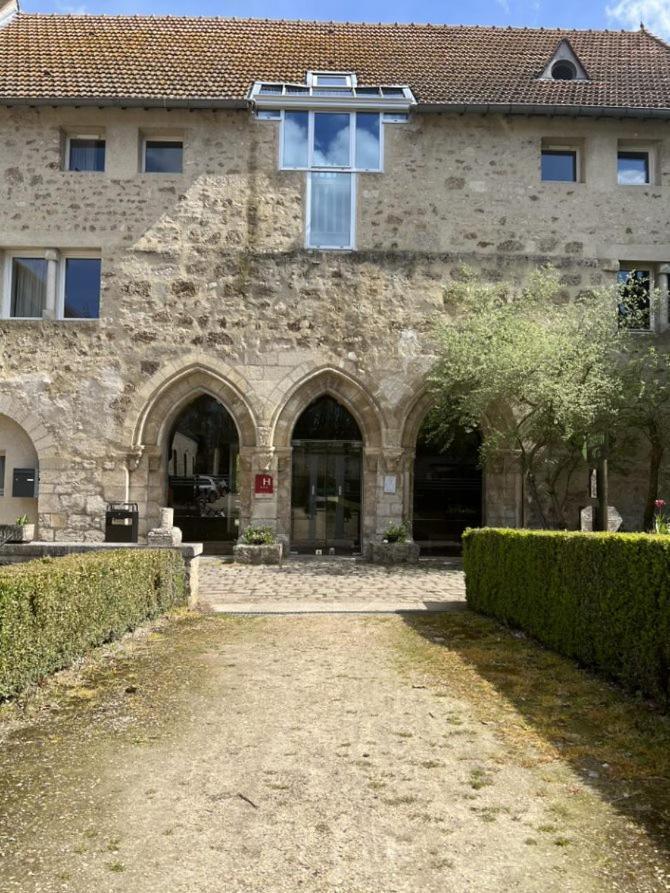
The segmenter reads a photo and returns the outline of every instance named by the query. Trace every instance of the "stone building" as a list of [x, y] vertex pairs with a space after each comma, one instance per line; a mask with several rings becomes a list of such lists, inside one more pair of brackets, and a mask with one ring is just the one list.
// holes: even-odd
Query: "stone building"
[[[0, 254], [0, 523], [28, 512], [45, 540], [102, 539], [107, 502], [137, 502], [141, 537], [157, 522], [160, 505], [173, 504], [186, 537], [229, 543], [248, 522], [268, 523], [297, 546], [350, 549], [382, 535], [388, 523], [413, 519], [416, 538], [435, 545], [456, 539], [464, 524], [518, 524], [521, 492], [513, 455], [481, 474], [476, 467], [477, 437], [461, 433], [441, 456], [422, 437], [433, 322], [445, 312], [444, 287], [466, 263], [492, 276], [518, 278], [539, 264], [555, 264], [567, 289], [589, 288], [636, 269], [666, 292], [670, 255], [669, 164], [670, 50], [648, 32], [593, 32], [462, 27], [24, 14], [12, 0], [0, 8]], [[634, 480], [613, 495], [630, 528], [639, 523], [643, 505]], [[649, 328], [667, 327], [667, 307]]]

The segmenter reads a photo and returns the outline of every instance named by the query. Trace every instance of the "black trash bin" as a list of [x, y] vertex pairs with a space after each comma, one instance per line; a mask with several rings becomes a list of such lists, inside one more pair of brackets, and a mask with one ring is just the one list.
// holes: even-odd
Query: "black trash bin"
[[108, 503], [106, 511], [105, 541], [117, 543], [138, 543], [138, 526], [139, 512], [137, 503]]

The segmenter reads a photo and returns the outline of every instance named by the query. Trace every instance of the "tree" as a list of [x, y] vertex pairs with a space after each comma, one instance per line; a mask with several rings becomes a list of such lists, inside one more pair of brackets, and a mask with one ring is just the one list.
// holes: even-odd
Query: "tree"
[[600, 288], [572, 298], [565, 294], [555, 270], [543, 268], [531, 275], [525, 284], [491, 283], [467, 270], [445, 290], [445, 308], [449, 317], [436, 328], [437, 358], [429, 379], [436, 405], [431, 417], [433, 436], [446, 443], [455, 424], [483, 429], [482, 461], [485, 466], [498, 452], [513, 450], [519, 457], [525, 492], [542, 526], [566, 526], [565, 503], [558, 490], [581, 464], [580, 451], [586, 435], [613, 430], [619, 424], [624, 388], [621, 358], [626, 355], [631, 332], [617, 323], [618, 290]]
[[632, 345], [624, 369], [624, 386], [621, 425], [643, 435], [649, 446], [649, 462], [647, 491], [644, 510], [644, 529], [651, 529], [655, 510], [655, 502], [659, 496], [660, 473], [667, 443], [670, 439], [670, 354], [659, 352], [655, 345]]

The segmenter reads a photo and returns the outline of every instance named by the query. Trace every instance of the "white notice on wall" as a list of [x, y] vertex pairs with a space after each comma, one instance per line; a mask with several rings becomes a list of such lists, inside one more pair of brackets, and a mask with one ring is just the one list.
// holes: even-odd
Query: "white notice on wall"
[[397, 485], [397, 475], [386, 475], [384, 478], [384, 494], [395, 494]]

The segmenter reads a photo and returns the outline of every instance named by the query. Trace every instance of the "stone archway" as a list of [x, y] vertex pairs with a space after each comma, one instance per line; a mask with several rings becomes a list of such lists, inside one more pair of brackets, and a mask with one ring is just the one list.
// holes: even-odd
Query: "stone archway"
[[129, 499], [140, 504], [140, 533], [145, 534], [158, 520], [160, 508], [167, 504], [168, 454], [167, 442], [175, 421], [187, 406], [201, 396], [211, 396], [225, 409], [232, 419], [237, 430], [239, 445], [239, 510], [241, 527], [248, 523], [251, 510], [251, 459], [257, 443], [257, 422], [242, 389], [245, 383], [240, 376], [230, 370], [230, 377], [218, 369], [196, 362], [174, 371], [169, 369], [161, 375], [155, 376], [136, 395], [134, 412], [129, 416], [125, 429], [129, 441], [127, 465]]
[[[35, 414], [26, 410], [15, 400], [9, 397], [0, 397], [0, 469], [2, 473], [0, 483], [0, 523], [13, 523], [18, 516], [27, 514], [31, 521], [38, 523], [38, 536], [48, 538], [53, 535], [50, 531], [58, 526], [54, 521], [60, 507], [57, 503], [54, 481], [59, 469], [54, 438]], [[14, 496], [14, 469], [34, 469], [39, 485], [34, 480], [36, 496]], [[31, 482], [26, 479], [25, 484], [29, 487]], [[22, 485], [18, 482], [19, 491]]]
[[383, 416], [381, 410], [364, 386], [347, 374], [332, 368], [324, 368], [309, 373], [294, 385], [275, 415], [272, 426], [272, 442], [277, 464], [277, 531], [286, 539], [290, 538], [291, 526], [292, 462], [292, 434], [297, 421], [309, 406], [322, 396], [330, 396], [349, 412], [359, 427], [363, 440], [361, 527], [361, 537], [364, 544], [374, 537], [376, 522], [376, 494], [380, 456], [382, 448], [382, 434]]

